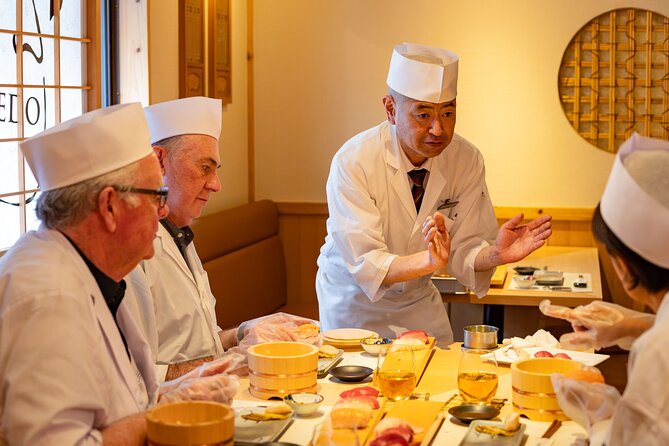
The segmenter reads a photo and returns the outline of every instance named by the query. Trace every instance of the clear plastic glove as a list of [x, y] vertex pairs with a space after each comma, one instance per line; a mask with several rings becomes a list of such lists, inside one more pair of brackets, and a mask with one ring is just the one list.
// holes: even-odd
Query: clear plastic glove
[[551, 305], [550, 300], [543, 300], [539, 306], [540, 311], [547, 316], [567, 320], [572, 324], [574, 332], [565, 334], [559, 339], [563, 348], [581, 350], [591, 348], [597, 349], [617, 345], [624, 349], [629, 350], [635, 339], [652, 326], [655, 319], [654, 315], [632, 310], [616, 304], [600, 301], [594, 301], [586, 305], [577, 307], [572, 309], [567, 307]]
[[241, 339], [239, 345], [244, 348], [260, 343], [276, 341], [297, 341], [312, 344], [319, 344], [318, 334], [318, 330], [300, 330], [299, 327], [303, 325], [308, 324], [317, 328], [318, 324], [313, 320], [285, 313], [277, 313], [270, 315], [258, 318], [242, 323], [239, 328], [239, 331]]
[[229, 374], [244, 375], [248, 373], [246, 365], [246, 360], [245, 356], [239, 353], [230, 351], [226, 351], [215, 360], [205, 363], [197, 367], [185, 374], [173, 380], [163, 382], [160, 386], [160, 395], [166, 393], [173, 389], [177, 388], [182, 382], [199, 378], [203, 378], [224, 373]]
[[176, 386], [172, 386], [164, 394], [161, 387], [161, 395], [158, 404], [181, 401], [188, 401], [201, 400], [212, 401], [230, 404], [239, 388], [239, 378], [235, 375], [228, 375], [224, 373], [203, 377], [198, 377], [181, 380]]
[[621, 396], [617, 389], [606, 384], [585, 382], [567, 378], [560, 374], [554, 373], [551, 378], [559, 406], [567, 416], [587, 430], [591, 435], [593, 426], [611, 418], [615, 410], [617, 403]]

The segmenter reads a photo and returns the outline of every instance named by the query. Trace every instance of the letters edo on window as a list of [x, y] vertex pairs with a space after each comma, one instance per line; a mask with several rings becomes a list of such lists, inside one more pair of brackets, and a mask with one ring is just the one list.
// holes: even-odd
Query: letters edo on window
[[[39, 193], [38, 186], [18, 147], [21, 141], [63, 121], [79, 115], [89, 108], [86, 103], [89, 86], [86, 81], [86, 54], [92, 41], [86, 37], [86, 13], [96, 13], [99, 9], [99, 1], [68, 0], [3, 0], [0, 14], [0, 251], [10, 247], [21, 234], [38, 226], [34, 211], [35, 198]], [[94, 11], [86, 11], [86, 6]]]

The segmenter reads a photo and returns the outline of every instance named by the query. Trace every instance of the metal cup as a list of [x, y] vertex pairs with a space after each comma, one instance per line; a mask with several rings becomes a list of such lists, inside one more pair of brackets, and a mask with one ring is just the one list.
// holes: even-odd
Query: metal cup
[[493, 349], [498, 347], [497, 340], [498, 328], [490, 325], [472, 325], [464, 327], [464, 347], [472, 349]]

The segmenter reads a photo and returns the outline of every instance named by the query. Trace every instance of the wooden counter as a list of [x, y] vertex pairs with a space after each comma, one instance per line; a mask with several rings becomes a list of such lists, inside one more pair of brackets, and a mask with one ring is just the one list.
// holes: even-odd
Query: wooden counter
[[[598, 253], [596, 248], [586, 247], [570, 247], [544, 246], [519, 262], [499, 267], [507, 269], [507, 275], [502, 287], [491, 287], [487, 295], [480, 299], [472, 293], [467, 296], [442, 294], [443, 302], [482, 304], [491, 304], [521, 306], [537, 306], [543, 299], [550, 298], [553, 304], [572, 307], [585, 304], [595, 300], [602, 300], [602, 287]], [[592, 292], [569, 292], [542, 290], [513, 290], [509, 289], [514, 274], [513, 267], [518, 265], [531, 266], [564, 272], [583, 273], [590, 273]]]

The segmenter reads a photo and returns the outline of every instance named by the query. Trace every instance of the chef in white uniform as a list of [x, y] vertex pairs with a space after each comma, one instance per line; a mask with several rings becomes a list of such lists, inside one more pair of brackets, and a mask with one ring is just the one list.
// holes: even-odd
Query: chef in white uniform
[[237, 329], [223, 331], [217, 324], [215, 309], [216, 300], [211, 291], [207, 275], [200, 261], [192, 241], [194, 236], [188, 225], [199, 216], [211, 193], [220, 191], [220, 185], [217, 170], [220, 166], [218, 141], [221, 131], [222, 105], [220, 100], [202, 97], [192, 97], [152, 105], [144, 109], [151, 135], [151, 142], [160, 164], [165, 184], [172, 190], [168, 198], [169, 215], [161, 221], [154, 244], [155, 254], [153, 258], [143, 261], [128, 277], [128, 298], [126, 304], [139, 322], [155, 355], [159, 377], [176, 377], [204, 360], [221, 354], [225, 349], [237, 344]]
[[157, 383], [148, 347], [132, 317], [119, 305], [124, 286], [121, 280], [141, 259], [152, 256], [152, 244], [158, 219], [168, 211], [158, 202], [164, 194], [158, 163], [150, 148], [148, 132], [139, 103], [98, 110], [58, 125], [22, 143], [21, 148], [42, 190], [37, 203], [37, 214], [43, 223], [39, 230], [26, 233], [0, 261], [0, 426], [10, 445], [67, 444], [99, 444], [106, 440], [144, 438], [143, 411], [156, 399]]
[[[550, 217], [543, 217], [521, 227], [522, 215], [514, 217], [498, 231], [486, 184], [483, 158], [477, 148], [454, 132], [456, 109], [458, 57], [450, 51], [414, 44], [402, 44], [394, 48], [387, 80], [389, 93], [383, 100], [388, 120], [352, 138], [334, 156], [327, 184], [328, 209], [327, 236], [319, 257], [316, 284], [322, 328], [360, 327], [375, 331], [388, 338], [408, 329], [424, 329], [444, 346], [452, 341], [452, 332], [439, 292], [430, 280], [432, 273], [445, 267], [449, 273], [479, 296], [486, 295], [495, 266], [521, 259], [542, 245], [551, 232]], [[421, 178], [413, 180], [414, 170]]]
[[[620, 147], [601, 201], [593, 217], [593, 230], [596, 238], [603, 243], [610, 254], [614, 268], [626, 292], [631, 298], [648, 306], [656, 315], [652, 326], [632, 343], [629, 359], [627, 384], [622, 398], [615, 388], [604, 384], [592, 384], [565, 378], [557, 374], [553, 375], [553, 383], [561, 406], [566, 414], [589, 430], [591, 445], [605, 444], [611, 446], [638, 444], [649, 445], [666, 445], [669, 438], [669, 386], [665, 383], [669, 372], [669, 350], [666, 345], [669, 334], [669, 178], [669, 142], [634, 135]], [[598, 325], [611, 327], [619, 323], [638, 328], [639, 323], [630, 323], [629, 319], [638, 319], [646, 322], [653, 319], [629, 312], [616, 312], [610, 307], [606, 313], [598, 312]], [[560, 309], [555, 306], [543, 309], [546, 313], [570, 320], [581, 331], [599, 331], [599, 326], [590, 327], [577, 324], [580, 318], [591, 313], [593, 308]], [[634, 332], [626, 329], [622, 333], [622, 341]]]

